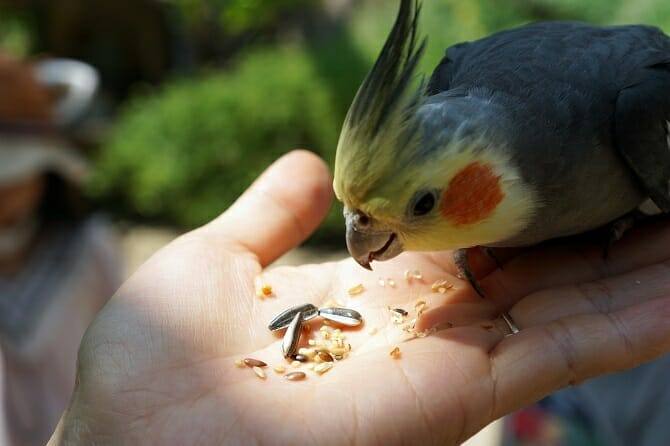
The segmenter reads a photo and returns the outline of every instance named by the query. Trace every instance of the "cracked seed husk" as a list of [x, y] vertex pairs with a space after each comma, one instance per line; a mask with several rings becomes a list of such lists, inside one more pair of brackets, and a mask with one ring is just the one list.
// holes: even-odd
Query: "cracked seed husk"
[[268, 329], [272, 331], [276, 331], [286, 327], [290, 324], [296, 314], [300, 312], [303, 314], [302, 318], [302, 322], [308, 321], [318, 316], [318, 308], [311, 304], [303, 304], [305, 305], [296, 306], [288, 309], [282, 312], [273, 319], [268, 325]]
[[325, 319], [344, 325], [349, 326], [356, 326], [361, 324], [363, 318], [362, 318], [361, 314], [354, 310], [345, 308], [320, 308], [319, 311], [319, 315]]
[[297, 312], [290, 323], [282, 341], [282, 350], [284, 357], [289, 358], [296, 354], [302, 331], [302, 319], [303, 315], [302, 312]]

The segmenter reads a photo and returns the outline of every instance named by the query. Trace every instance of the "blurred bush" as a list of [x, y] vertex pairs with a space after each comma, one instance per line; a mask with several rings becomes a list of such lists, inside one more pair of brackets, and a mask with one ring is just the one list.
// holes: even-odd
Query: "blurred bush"
[[298, 6], [303, 6], [316, 3], [312, 0], [202, 0], [168, 0], [175, 4], [189, 23], [196, 25], [214, 19], [227, 31], [234, 34], [259, 29], [273, 22], [283, 13]]
[[0, 5], [0, 50], [4, 51], [19, 57], [27, 55], [31, 46], [34, 33], [30, 22], [24, 15], [8, 9], [6, 6]]
[[[206, 74], [195, 78], [176, 81], [164, 86], [158, 94], [138, 96], [127, 104], [120, 115], [113, 136], [101, 150], [91, 188], [92, 193], [111, 204], [129, 204], [140, 216], [191, 227], [208, 221], [233, 202], [263, 169], [282, 154], [293, 148], [309, 148], [328, 160], [332, 159], [342, 116], [335, 110], [328, 90], [323, 88], [307, 54], [297, 47], [286, 46], [270, 50], [256, 50], [244, 56], [227, 72]], [[341, 223], [334, 212], [321, 233], [322, 238], [339, 229]]]

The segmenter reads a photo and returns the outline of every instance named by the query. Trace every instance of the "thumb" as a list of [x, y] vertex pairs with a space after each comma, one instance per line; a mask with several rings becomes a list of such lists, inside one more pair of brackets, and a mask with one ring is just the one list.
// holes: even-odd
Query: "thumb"
[[256, 255], [264, 267], [289, 250], [300, 244], [313, 232], [326, 215], [332, 200], [331, 177], [327, 166], [316, 154], [302, 150], [296, 150], [285, 155], [270, 166], [232, 206], [220, 216], [202, 229], [213, 231]]

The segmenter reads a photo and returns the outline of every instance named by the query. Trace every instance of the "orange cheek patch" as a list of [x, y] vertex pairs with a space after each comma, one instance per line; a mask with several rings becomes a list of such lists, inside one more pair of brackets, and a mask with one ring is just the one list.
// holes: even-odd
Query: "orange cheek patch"
[[500, 184], [500, 176], [496, 175], [491, 167], [478, 161], [468, 165], [457, 173], [451, 180], [447, 189], [444, 193], [440, 207], [442, 215], [457, 225], [466, 225], [476, 223], [490, 216], [504, 197]]

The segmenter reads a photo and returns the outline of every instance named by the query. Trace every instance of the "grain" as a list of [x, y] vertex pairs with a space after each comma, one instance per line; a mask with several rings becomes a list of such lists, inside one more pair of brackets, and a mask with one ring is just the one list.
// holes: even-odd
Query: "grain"
[[447, 290], [452, 289], [454, 285], [443, 279], [442, 279], [435, 281], [431, 286], [431, 288], [432, 292], [444, 294]]
[[267, 365], [266, 363], [260, 360], [252, 358], [246, 358], [242, 361], [249, 367], [266, 367]]
[[348, 290], [348, 294], [352, 296], [361, 294], [365, 289], [363, 285], [362, 284], [358, 284]]
[[241, 359], [236, 359], [235, 361], [235, 365], [238, 367], [245, 367], [244, 361]]
[[292, 381], [297, 381], [302, 380], [306, 378], [306, 374], [304, 372], [296, 371], [297, 372], [292, 372], [285, 375], [285, 379]]
[[333, 362], [324, 362], [319, 364], [314, 367], [314, 371], [320, 375], [325, 373], [330, 370], [333, 366]]
[[393, 348], [389, 354], [394, 359], [399, 359], [401, 355], [401, 352], [399, 347], [397, 346]]
[[276, 373], [281, 374], [285, 373], [286, 369], [285, 367], [281, 365], [278, 365], [273, 368]]
[[266, 375], [262, 368], [258, 367], [259, 366], [255, 366], [252, 368], [255, 374], [261, 379], [266, 379]]
[[298, 353], [300, 355], [302, 355], [310, 359], [314, 357], [317, 353], [315, 349], [311, 348], [306, 348], [302, 347], [304, 348], [299, 348]]
[[320, 351], [318, 354], [319, 359], [323, 362], [333, 362], [334, 360], [331, 354], [325, 351]]

